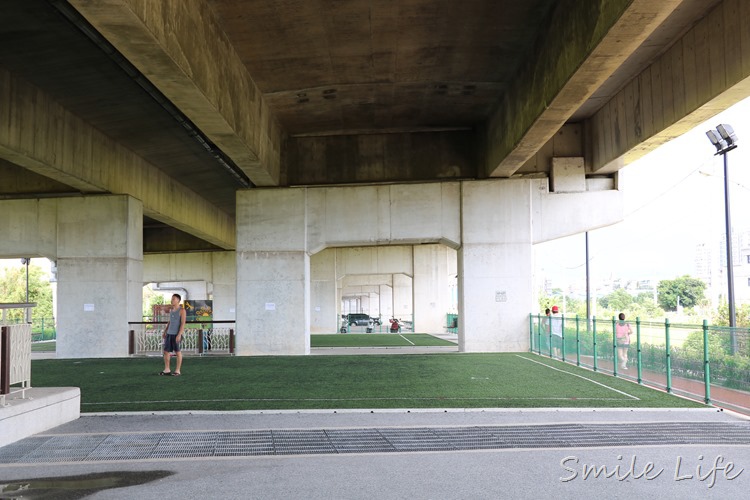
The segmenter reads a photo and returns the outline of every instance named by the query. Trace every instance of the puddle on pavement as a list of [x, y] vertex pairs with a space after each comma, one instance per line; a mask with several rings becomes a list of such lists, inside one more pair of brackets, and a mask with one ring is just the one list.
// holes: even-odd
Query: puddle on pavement
[[0, 499], [40, 499], [73, 500], [80, 499], [102, 490], [140, 485], [168, 477], [175, 472], [159, 470], [160, 471], [117, 471], [71, 476], [67, 476], [0, 481]]

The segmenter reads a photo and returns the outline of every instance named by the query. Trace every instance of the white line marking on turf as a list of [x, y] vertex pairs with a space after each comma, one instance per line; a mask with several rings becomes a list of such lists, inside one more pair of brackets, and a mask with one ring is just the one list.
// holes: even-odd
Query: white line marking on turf
[[534, 401], [538, 400], [563, 401], [575, 400], [580, 401], [622, 401], [622, 398], [602, 398], [596, 397], [586, 398], [564, 397], [488, 397], [484, 398], [470, 397], [435, 397], [431, 398], [421, 397], [406, 398], [402, 397], [374, 397], [370, 398], [241, 398], [219, 399], [198, 399], [134, 401], [90, 402], [81, 402], [82, 406], [90, 406], [120, 404], [177, 403], [220, 402], [256, 402], [303, 401], [314, 402], [337, 401], [392, 401], [409, 400], [430, 401], [441, 400], [450, 401], [454, 400], [463, 401], [495, 401], [506, 400], [511, 401], [515, 400]]
[[413, 346], [415, 345], [415, 344], [401, 334], [399, 334], [399, 336], [408, 342]]
[[573, 376], [583, 379], [610, 390], [626, 396], [632, 399], [640, 401], [640, 398], [634, 396], [627, 393], [623, 391], [618, 390], [614, 388], [580, 375], [556, 368], [541, 362], [527, 358], [523, 356], [516, 354], [516, 356], [522, 359], [544, 366], [553, 370], [557, 371]]

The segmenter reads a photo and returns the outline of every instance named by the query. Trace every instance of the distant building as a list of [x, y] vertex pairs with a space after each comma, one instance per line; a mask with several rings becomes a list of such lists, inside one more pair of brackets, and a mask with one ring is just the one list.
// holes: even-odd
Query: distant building
[[[705, 282], [707, 286], [706, 295], [714, 306], [725, 300], [727, 293], [727, 271], [726, 238], [723, 234], [718, 241], [700, 243], [695, 248], [695, 276]], [[734, 294], [736, 303], [750, 303], [750, 228], [744, 228], [732, 232], [732, 254], [734, 277]]]

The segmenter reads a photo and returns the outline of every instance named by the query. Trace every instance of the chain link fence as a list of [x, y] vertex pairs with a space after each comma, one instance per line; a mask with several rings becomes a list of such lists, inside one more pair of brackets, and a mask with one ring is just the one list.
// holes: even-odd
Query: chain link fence
[[529, 318], [529, 336], [531, 351], [538, 354], [661, 389], [669, 392], [750, 413], [750, 329], [712, 326], [705, 321], [701, 325], [643, 321], [638, 318], [626, 321], [632, 332], [629, 345], [624, 348], [622, 340], [617, 338], [617, 318], [606, 319], [533, 315]]

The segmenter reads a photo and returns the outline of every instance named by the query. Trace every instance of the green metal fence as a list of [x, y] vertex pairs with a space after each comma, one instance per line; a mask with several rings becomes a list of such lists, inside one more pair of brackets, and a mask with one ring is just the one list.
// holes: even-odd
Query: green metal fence
[[[40, 318], [32, 320], [32, 342], [56, 340], [56, 327], [54, 318]], [[24, 319], [17, 318], [12, 319], [6, 319], [5, 324], [16, 324], [25, 323]]]
[[458, 315], [450, 313], [446, 315], [446, 328], [449, 333], [458, 334]]
[[[631, 327], [630, 346], [619, 351], [615, 318], [549, 317], [531, 314], [529, 321], [530, 350], [535, 353], [655, 387], [674, 393], [746, 412], [750, 411], [750, 329], [712, 326], [705, 320], [702, 325], [688, 324], [672, 324], [668, 319], [663, 322], [642, 321], [638, 318], [627, 321]], [[559, 328], [561, 335], [555, 335], [555, 322]], [[623, 364], [622, 354], [627, 354], [627, 364]]]

